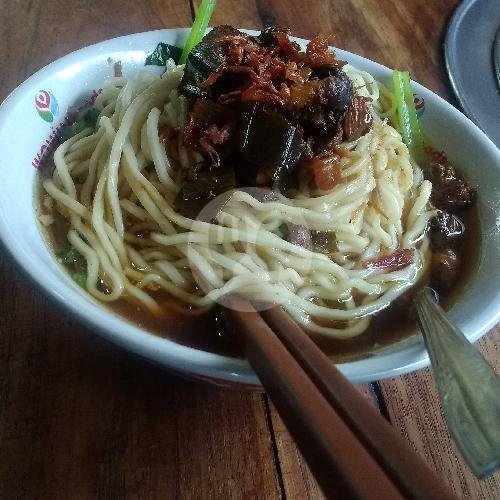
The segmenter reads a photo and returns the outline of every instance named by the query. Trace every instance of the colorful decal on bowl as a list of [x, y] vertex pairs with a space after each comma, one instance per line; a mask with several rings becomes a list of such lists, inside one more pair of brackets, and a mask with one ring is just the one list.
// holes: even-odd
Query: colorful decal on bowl
[[54, 95], [49, 92], [45, 90], [40, 90], [35, 97], [35, 103], [36, 109], [38, 113], [42, 119], [49, 123], [53, 122], [55, 116], [58, 112], [58, 103]]
[[420, 118], [423, 114], [425, 110], [425, 100], [421, 97], [416, 94], [413, 94], [414, 98], [414, 103], [416, 111], [417, 117]]
[[[32, 165], [38, 170], [42, 166], [44, 159], [52, 153], [62, 141], [62, 132], [65, 127], [72, 124], [75, 119], [75, 117], [68, 114], [64, 118], [57, 126], [53, 125], [50, 126], [50, 133], [48, 137], [39, 147], [32, 161]], [[77, 114], [93, 106], [97, 98], [101, 93], [103, 89], [94, 89], [90, 97], [85, 100], [82, 105], [76, 109]], [[56, 102], [55, 107], [55, 112], [57, 114], [58, 106], [53, 95], [45, 91], [40, 91], [35, 99], [35, 103], [37, 107], [37, 111], [44, 120], [51, 122], [53, 121], [53, 115], [51, 120], [46, 119], [42, 113], [38, 108], [37, 98], [43, 93], [48, 94], [48, 102], [50, 107], [52, 102]], [[42, 99], [47, 102], [47, 96], [43, 95]], [[49, 106], [48, 113], [52, 113]]]

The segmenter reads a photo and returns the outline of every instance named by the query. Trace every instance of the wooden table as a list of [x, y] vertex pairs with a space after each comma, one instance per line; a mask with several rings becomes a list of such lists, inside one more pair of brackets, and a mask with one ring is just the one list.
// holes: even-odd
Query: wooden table
[[[262, 394], [233, 392], [179, 380], [96, 336], [93, 332], [75, 322], [20, 275], [9, 259], [0, 256], [0, 305], [0, 498], [83, 498], [322, 498], [321, 492], [268, 398]], [[453, 0], [410, 0], [403, 2], [368, 0], [219, 0], [212, 24], [228, 23], [253, 29], [272, 24], [293, 27], [294, 34], [307, 38], [318, 32], [336, 33], [338, 46], [393, 67], [410, 69], [416, 80], [454, 103], [444, 69], [442, 43], [447, 22], [457, 2]], [[72, 50], [119, 35], [155, 29], [190, 25], [198, 3], [187, 0], [100, 0], [60, 0], [30, 1], [3, 0], [0, 15], [1, 53], [0, 98], [41, 67]], [[476, 480], [458, 455], [446, 429], [429, 369], [359, 388], [461, 498], [500, 498], [500, 472], [485, 481]], [[499, 327], [477, 345], [499, 372]]]

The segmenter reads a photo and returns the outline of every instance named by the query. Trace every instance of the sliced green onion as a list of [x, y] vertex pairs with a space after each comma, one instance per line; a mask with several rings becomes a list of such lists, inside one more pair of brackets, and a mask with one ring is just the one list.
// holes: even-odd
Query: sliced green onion
[[178, 63], [183, 64], [186, 62], [188, 55], [195, 46], [200, 42], [204, 35], [216, 4], [216, 0], [202, 0], [202, 2], [195, 17], [191, 30]]

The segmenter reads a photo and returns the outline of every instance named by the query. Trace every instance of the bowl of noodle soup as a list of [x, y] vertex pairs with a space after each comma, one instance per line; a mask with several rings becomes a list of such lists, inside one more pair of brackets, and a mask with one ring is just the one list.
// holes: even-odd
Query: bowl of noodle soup
[[[259, 188], [239, 189], [221, 202], [210, 204], [194, 219], [178, 213], [171, 205], [178, 188], [170, 166], [196, 160], [196, 153], [188, 152], [178, 143], [165, 145], [157, 138], [162, 122], [180, 130], [186, 126], [186, 104], [177, 92], [183, 70], [169, 62], [166, 67], [144, 66], [145, 58], [161, 42], [182, 46], [188, 30], [174, 29], [137, 34], [106, 41], [69, 54], [32, 75], [7, 98], [0, 108], [0, 138], [3, 153], [0, 166], [3, 193], [0, 202], [0, 234], [7, 250], [36, 283], [75, 316], [110, 340], [179, 374], [224, 385], [259, 387], [259, 381], [246, 361], [228, 351], [186, 341], [168, 332], [177, 316], [175, 308], [164, 321], [165, 337], [152, 333], [149, 323], [130, 318], [139, 307], [161, 316], [164, 296], [156, 294], [159, 289], [178, 300], [185, 309], [203, 312], [235, 290], [252, 299], [278, 303], [314, 335], [348, 339], [367, 331], [372, 313], [385, 307], [418, 281], [426, 267], [425, 228], [435, 213], [428, 203], [431, 187], [415, 167], [398, 133], [386, 125], [381, 108], [369, 134], [348, 147], [356, 154], [344, 158], [342, 182], [329, 192], [300, 190], [292, 197], [268, 194]], [[479, 228], [476, 244], [476, 259], [448, 314], [472, 342], [498, 323], [500, 310], [499, 247], [500, 153], [490, 140], [467, 118], [437, 95], [415, 83], [413, 89], [426, 107], [420, 119], [435, 149], [444, 152], [475, 191]], [[352, 382], [366, 382], [408, 372], [428, 365], [428, 356], [419, 334], [338, 365]], [[85, 293], [55, 258], [44, 234], [53, 221], [48, 206], [55, 203], [66, 208], [68, 224], [64, 229], [70, 243], [86, 259]], [[348, 62], [343, 71], [376, 104], [385, 100], [377, 83], [391, 84], [391, 69], [348, 52], [335, 49], [338, 58]], [[82, 111], [97, 104], [102, 111], [97, 129], [80, 131], [57, 149], [54, 172], [40, 180], [40, 169], [54, 149], [71, 107]], [[365, 261], [376, 258], [381, 247], [411, 249], [415, 258], [410, 265], [383, 273], [351, 266], [345, 256], [360, 253]], [[302, 226], [314, 232], [333, 231], [337, 239], [336, 256], [311, 250], [310, 241], [287, 240], [278, 233], [283, 224], [300, 240]], [[102, 306], [125, 295], [133, 298], [133, 308], [123, 303], [119, 311]], [[189, 338], [189, 329], [198, 328], [205, 316], [197, 316], [180, 330]], [[379, 194], [377, 210], [371, 210], [369, 200], [375, 190]], [[42, 205], [46, 192], [55, 201]], [[114, 76], [119, 61], [122, 75]], [[75, 181], [84, 172], [85, 180]]]

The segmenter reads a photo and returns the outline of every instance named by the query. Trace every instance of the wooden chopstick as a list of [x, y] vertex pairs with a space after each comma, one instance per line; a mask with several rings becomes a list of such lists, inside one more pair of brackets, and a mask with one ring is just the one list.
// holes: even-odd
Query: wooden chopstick
[[[297, 362], [290, 354], [257, 312], [248, 309], [243, 299], [234, 296], [229, 299], [229, 308], [224, 313], [238, 333], [243, 332], [241, 339], [246, 354], [318, 480], [325, 491], [334, 492], [338, 498], [403, 498], [384, 472], [361, 445], [346, 425], [334, 411]], [[379, 495], [373, 496], [375, 483]]]
[[260, 315], [247, 300], [236, 295], [227, 298], [224, 314], [238, 337], [246, 355], [324, 491], [336, 498], [405, 498], [422, 499], [435, 498], [450, 499], [455, 498], [429, 467], [415, 453], [318, 348], [299, 326], [279, 307], [261, 310]]
[[453, 498], [448, 489], [428, 466], [406, 443], [387, 421], [382, 418], [376, 409], [365, 401], [363, 397], [320, 350], [315, 344], [281, 307], [262, 310], [262, 316], [290, 352], [299, 363], [332, 406], [341, 416], [358, 438], [389, 474], [407, 498], [429, 498], [430, 493], [435, 498]]

